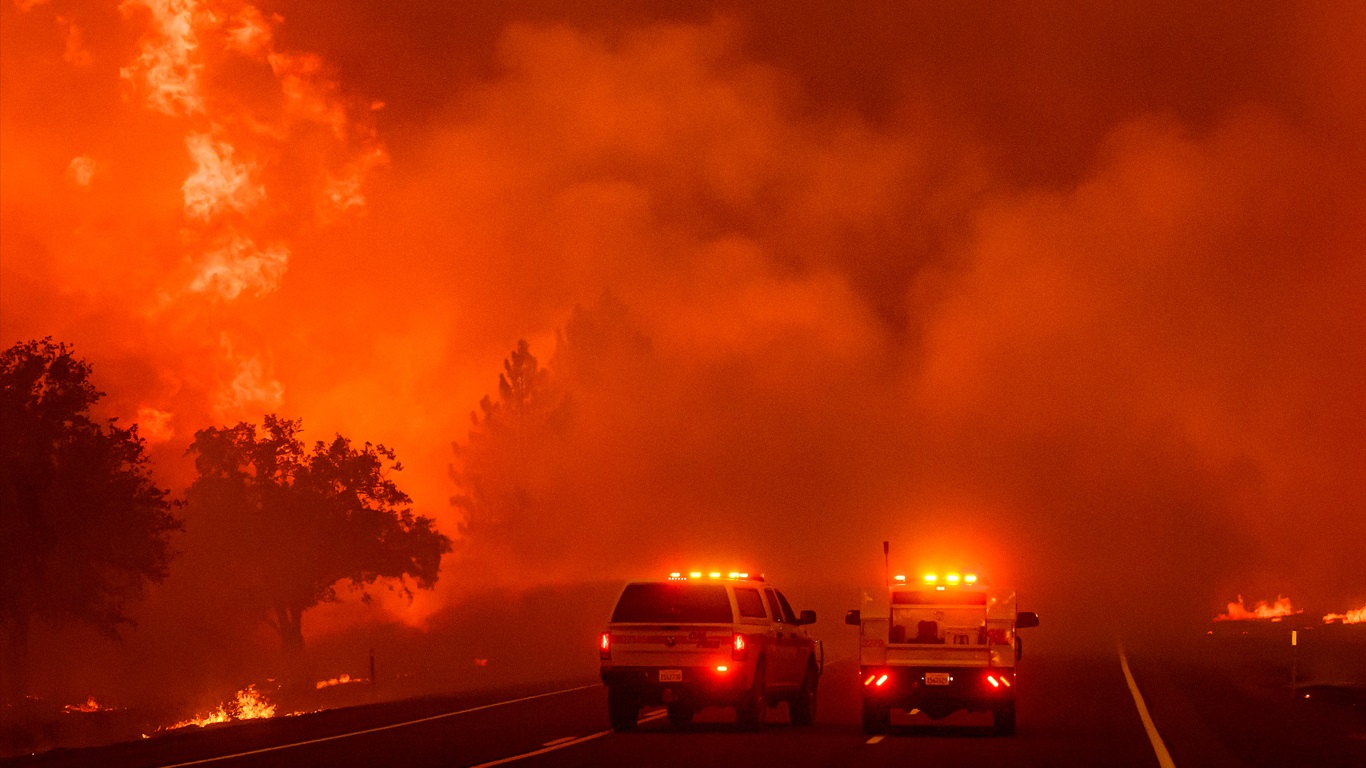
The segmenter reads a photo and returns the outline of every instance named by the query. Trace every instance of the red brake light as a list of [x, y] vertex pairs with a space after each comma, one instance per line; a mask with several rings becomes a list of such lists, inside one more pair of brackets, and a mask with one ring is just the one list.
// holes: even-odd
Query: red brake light
[[601, 634], [600, 645], [600, 658], [604, 660], [610, 659], [611, 655], [611, 637], [609, 632], [604, 632]]
[[999, 688], [1000, 684], [997, 680], [995, 676], [987, 675], [987, 680], [993, 688]]
[[883, 674], [876, 680], [876, 686], [880, 687], [886, 683], [889, 678], [888, 674]]
[[747, 649], [747, 645], [744, 634], [733, 633], [732, 650], [732, 658], [740, 661], [746, 657]]

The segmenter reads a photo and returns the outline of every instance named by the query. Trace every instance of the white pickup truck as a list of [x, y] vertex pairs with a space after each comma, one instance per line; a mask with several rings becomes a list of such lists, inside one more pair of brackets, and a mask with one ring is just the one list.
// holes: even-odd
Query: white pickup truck
[[641, 705], [665, 705], [672, 725], [687, 725], [697, 710], [709, 706], [735, 707], [738, 723], [751, 730], [763, 727], [768, 707], [786, 700], [793, 725], [810, 726], [815, 718], [818, 684], [823, 665], [823, 647], [804, 630], [817, 619], [813, 611], [794, 612], [784, 594], [762, 578], [745, 573], [675, 572], [666, 579], [631, 582], [625, 586], [599, 644], [602, 680], [608, 687], [609, 720], [614, 731], [634, 730]]
[[863, 729], [873, 735], [887, 732], [893, 710], [920, 711], [932, 719], [941, 719], [958, 710], [991, 712], [996, 735], [1012, 735], [1015, 728], [1016, 664], [1022, 653], [1016, 630], [1039, 625], [1037, 613], [1017, 611], [1014, 591], [984, 586], [975, 574], [927, 574], [918, 583], [907, 583], [902, 575], [885, 591], [886, 599], [868, 598], [863, 608], [846, 613], [846, 623], [860, 627], [860, 673]]

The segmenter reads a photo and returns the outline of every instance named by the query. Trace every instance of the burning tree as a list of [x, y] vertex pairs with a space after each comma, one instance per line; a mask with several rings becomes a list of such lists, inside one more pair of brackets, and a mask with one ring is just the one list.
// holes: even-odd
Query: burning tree
[[29, 629], [33, 620], [86, 622], [111, 635], [131, 620], [124, 611], [128, 602], [140, 596], [144, 583], [164, 580], [172, 556], [167, 540], [180, 526], [167, 493], [154, 483], [136, 425], [126, 429], [91, 418], [90, 409], [104, 396], [91, 382], [92, 368], [65, 345], [46, 340], [17, 343], [0, 354], [0, 544], [0, 618], [5, 630], [5, 700], [12, 701], [23, 695]]
[[267, 415], [261, 429], [250, 423], [199, 430], [189, 450], [195, 457], [197, 476], [187, 493], [191, 525], [199, 526], [218, 548], [221, 576], [260, 601], [259, 607], [288, 650], [303, 648], [302, 615], [311, 607], [337, 599], [337, 587], [342, 581], [363, 590], [381, 580], [397, 580], [399, 592], [411, 597], [413, 586], [427, 590], [437, 582], [441, 556], [450, 550], [450, 540], [436, 529], [432, 519], [411, 513], [411, 501], [389, 475], [402, 469], [392, 449], [368, 443], [358, 447], [339, 434], [330, 442], [318, 441], [309, 452], [299, 437], [301, 422]]

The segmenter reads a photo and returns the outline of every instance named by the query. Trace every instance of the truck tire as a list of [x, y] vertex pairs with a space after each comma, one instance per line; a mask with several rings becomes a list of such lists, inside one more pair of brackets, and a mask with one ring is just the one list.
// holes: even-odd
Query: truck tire
[[864, 733], [870, 735], [886, 734], [890, 728], [891, 713], [889, 705], [868, 703], [865, 699], [862, 710], [862, 725]]
[[743, 729], [753, 731], [761, 730], [765, 723], [768, 709], [764, 661], [761, 659], [756, 666], [753, 683], [742, 699], [736, 706], [737, 721]]
[[626, 732], [636, 729], [639, 712], [639, 702], [637, 698], [631, 691], [617, 687], [610, 687], [608, 693], [608, 699], [609, 719], [612, 730], [618, 732]]
[[1002, 705], [993, 710], [993, 734], [997, 736], [1014, 736], [1016, 720], [1015, 705], [1013, 701]]
[[682, 727], [691, 723], [695, 713], [693, 709], [690, 705], [680, 702], [674, 702], [667, 705], [667, 715], [671, 724], [676, 727]]
[[817, 700], [819, 676], [814, 658], [808, 664], [801, 688], [797, 692], [789, 702], [789, 714], [791, 723], [795, 726], [809, 726], [814, 723], [817, 707]]

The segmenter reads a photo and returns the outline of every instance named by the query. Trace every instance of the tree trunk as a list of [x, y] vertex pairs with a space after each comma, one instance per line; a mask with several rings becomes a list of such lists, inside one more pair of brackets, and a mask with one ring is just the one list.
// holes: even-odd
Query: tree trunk
[[0, 681], [0, 708], [6, 713], [19, 713], [24, 703], [24, 697], [27, 693], [28, 653], [29, 626], [30, 620], [28, 615], [21, 613], [9, 616], [3, 621], [5, 642], [3, 652], [3, 665], [0, 669], [3, 673], [3, 681]]

